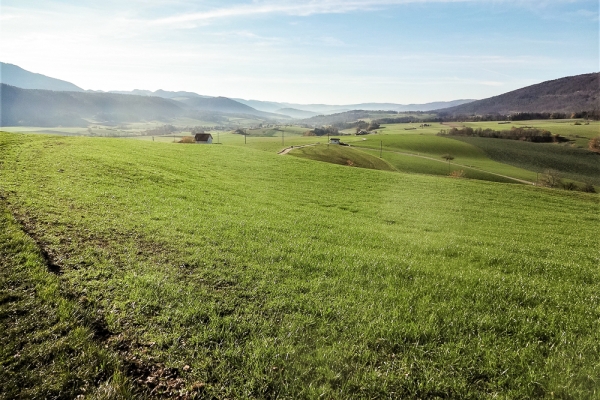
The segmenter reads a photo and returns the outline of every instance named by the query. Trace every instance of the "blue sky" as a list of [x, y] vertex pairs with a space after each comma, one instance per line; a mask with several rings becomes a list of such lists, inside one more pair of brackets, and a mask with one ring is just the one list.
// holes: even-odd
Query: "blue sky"
[[202, 1], [175, 0], [115, 1], [2, 0], [0, 7], [0, 61], [12, 63], [32, 71], [70, 81], [86, 89], [103, 90], [161, 89], [194, 91], [201, 94], [287, 102], [343, 104], [366, 102], [418, 103], [465, 98], [485, 98], [549, 79], [599, 71], [599, 8], [597, 0], [347, 0], [302, 1], [298, 0]]

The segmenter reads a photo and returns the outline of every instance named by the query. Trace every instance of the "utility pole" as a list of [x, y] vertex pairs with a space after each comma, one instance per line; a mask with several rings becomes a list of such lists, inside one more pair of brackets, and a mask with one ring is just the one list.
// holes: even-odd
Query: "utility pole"
[[281, 129], [282, 133], [282, 146], [284, 146], [284, 129]]
[[247, 136], [247, 132], [244, 132], [245, 145], [247, 142], [247, 138], [246, 140]]
[[382, 141], [380, 141], [380, 158], [382, 158]]

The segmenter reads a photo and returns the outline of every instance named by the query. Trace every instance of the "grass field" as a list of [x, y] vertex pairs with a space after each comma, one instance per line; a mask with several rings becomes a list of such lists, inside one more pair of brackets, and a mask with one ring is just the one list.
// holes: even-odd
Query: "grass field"
[[[515, 121], [508, 124], [499, 124], [495, 122], [463, 123], [459, 125], [474, 127], [480, 127], [484, 129], [488, 128], [498, 130], [510, 129], [512, 127], [519, 127], [528, 126], [540, 129], [545, 129], [550, 131], [554, 134], [558, 134], [574, 141], [575, 146], [587, 149], [589, 140], [593, 137], [600, 135], [600, 121], [594, 121], [574, 120], [569, 119], [565, 120], [544, 120], [522, 121]], [[577, 122], [581, 125], [576, 125]]]
[[[417, 134], [409, 133], [405, 134], [389, 134], [373, 135], [359, 141], [351, 142], [353, 146], [370, 149], [376, 151], [383, 146], [382, 157], [396, 167], [399, 171], [425, 173], [440, 175], [448, 175], [449, 167], [444, 165], [442, 155], [451, 154], [454, 158], [451, 162], [456, 165], [450, 169], [462, 169], [473, 178], [496, 181], [499, 177], [489, 174], [481, 173], [479, 170], [500, 174], [528, 181], [534, 182], [536, 177], [535, 172], [516, 167], [491, 160], [481, 149], [470, 144], [448, 138], [427, 134]], [[427, 158], [406, 157], [410, 154]], [[472, 167], [474, 169], [466, 169], [462, 166]]]
[[342, 165], [374, 169], [385, 171], [395, 171], [396, 169], [390, 164], [377, 157], [356, 149], [344, 146], [322, 144], [320, 145], [303, 147], [295, 150], [291, 153], [297, 157], [332, 163]]
[[246, 132], [249, 137], [257, 137], [255, 136], [264, 137], [282, 137], [282, 130], [284, 136], [300, 136], [304, 134], [308, 129], [297, 126], [279, 126], [276, 128], [267, 128], [247, 129]]
[[353, 168], [290, 157], [239, 145], [189, 146], [129, 140], [60, 137], [0, 133], [0, 190], [2, 207], [0, 256], [3, 282], [0, 321], [5, 337], [1, 349], [0, 392], [8, 398], [59, 398], [157, 395], [208, 398], [597, 398], [600, 394], [600, 279], [597, 228], [600, 224], [599, 196], [525, 186]]
[[600, 155], [587, 150], [566, 145], [535, 143], [488, 138], [470, 137], [456, 137], [455, 139], [475, 146], [481, 149], [493, 160], [536, 172], [542, 173], [549, 168], [559, 171], [563, 177], [581, 182], [590, 183], [600, 187]]
[[[544, 120], [542, 121], [520, 121], [502, 125], [497, 122], [431, 124], [431, 126], [423, 128], [416, 124], [395, 124], [383, 126], [378, 135], [370, 135], [363, 140], [358, 138], [345, 140], [355, 146], [370, 149], [372, 154], [382, 147], [382, 157], [398, 170], [406, 172], [442, 175], [448, 174], [449, 170], [442, 167], [438, 162], [445, 153], [454, 157], [452, 170], [463, 169], [467, 178], [510, 182], [499, 175], [532, 182], [536, 181], [539, 175], [549, 169], [557, 170], [563, 178], [578, 182], [580, 186], [586, 183], [598, 186], [600, 182], [600, 156], [587, 150], [588, 141], [600, 133], [600, 122], [592, 121], [587, 124], [583, 121], [571, 120]], [[573, 142], [565, 144], [542, 144], [498, 139], [455, 137], [451, 138], [435, 136], [441, 130], [451, 126], [468, 126], [476, 128], [503, 130], [515, 126], [530, 126], [546, 129], [571, 139]], [[421, 157], [410, 157], [409, 154]], [[577, 121], [582, 125], [574, 125]]]

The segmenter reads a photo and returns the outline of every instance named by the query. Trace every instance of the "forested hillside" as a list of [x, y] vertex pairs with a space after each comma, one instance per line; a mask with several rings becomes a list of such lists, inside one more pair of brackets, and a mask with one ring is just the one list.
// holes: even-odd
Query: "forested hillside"
[[597, 110], [600, 106], [600, 73], [590, 73], [548, 81], [516, 90], [501, 95], [437, 111], [447, 115], [465, 114], [470, 115], [474, 114], [481, 115], [491, 114], [532, 113], [540, 113], [549, 112], [568, 113]]

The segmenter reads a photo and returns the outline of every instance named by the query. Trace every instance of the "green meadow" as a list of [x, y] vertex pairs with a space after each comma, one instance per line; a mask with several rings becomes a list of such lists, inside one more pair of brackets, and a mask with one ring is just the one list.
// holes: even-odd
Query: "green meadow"
[[[472, 398], [536, 398], [591, 399], [600, 396], [600, 249], [599, 245], [600, 207], [598, 195], [512, 184], [351, 167], [276, 154], [283, 146], [272, 138], [256, 138], [245, 146], [241, 135], [223, 136], [221, 145], [189, 145], [134, 140], [0, 133], [0, 258], [1, 274], [0, 323], [3, 339], [0, 351], [0, 396], [6, 398], [272, 398]], [[382, 139], [389, 150], [436, 156], [451, 145], [458, 161], [484, 167], [492, 165], [474, 145], [451, 139], [408, 134], [371, 136], [356, 150], [365, 161], [393, 167], [395, 162], [375, 155]], [[316, 139], [297, 136], [288, 145], [308, 144]], [[518, 167], [502, 166], [505, 171], [517, 173]], [[432, 140], [421, 148], [416, 139]], [[319, 152], [317, 146], [297, 150]]]
[[[407, 172], [415, 172], [430, 173], [440, 175], [448, 175], [451, 170], [462, 169], [473, 178], [494, 179], [493, 175], [478, 173], [478, 170], [495, 173], [533, 182], [535, 181], [535, 173], [530, 171], [494, 161], [487, 156], [484, 151], [473, 145], [449, 138], [424, 134], [379, 134], [371, 135], [363, 140], [351, 143], [356, 147], [374, 150], [384, 148], [381, 154], [382, 158], [390, 162], [400, 170]], [[447, 153], [454, 157], [449, 167], [442, 157]]]
[[[466, 178], [500, 182], [525, 183], [534, 183], [548, 170], [555, 170], [565, 181], [575, 182], [580, 188], [587, 184], [600, 186], [600, 156], [588, 150], [588, 141], [600, 133], [600, 124], [596, 121], [588, 122], [580, 120], [560, 120], [558, 121], [519, 121], [508, 124], [495, 122], [463, 123], [433, 123], [426, 127], [416, 123], [383, 125], [376, 133], [365, 136], [344, 136], [343, 140], [354, 148], [359, 149], [372, 156], [384, 160], [396, 170], [403, 172], [446, 176], [456, 172]], [[559, 144], [543, 144], [510, 140], [473, 137], [444, 137], [436, 135], [442, 130], [453, 126], [503, 130], [518, 127], [528, 126], [545, 129], [568, 138], [570, 142]], [[290, 154], [305, 157], [327, 162], [327, 151], [323, 150], [317, 155], [314, 150], [294, 151]], [[331, 162], [341, 164], [338, 154], [330, 153]], [[452, 157], [450, 164], [444, 161], [446, 154]], [[354, 162], [358, 167], [362, 164]], [[350, 156], [349, 162], [354, 161]]]

